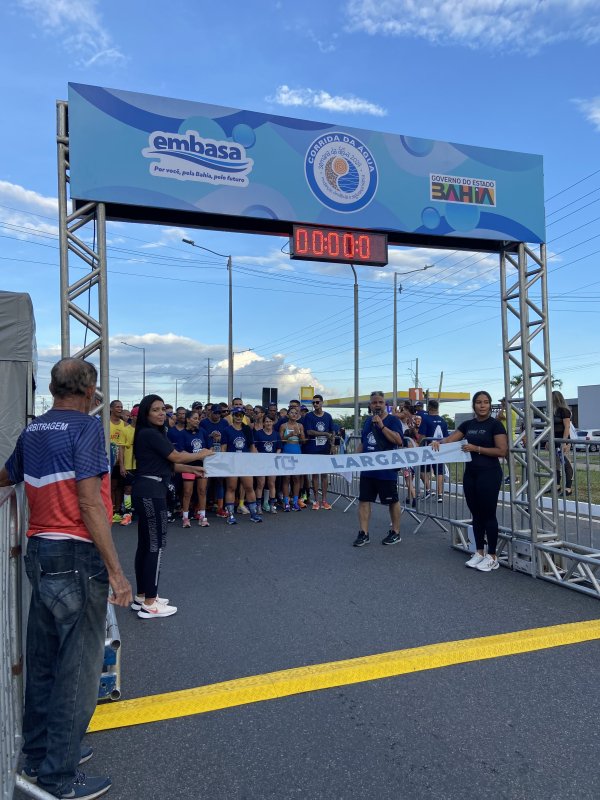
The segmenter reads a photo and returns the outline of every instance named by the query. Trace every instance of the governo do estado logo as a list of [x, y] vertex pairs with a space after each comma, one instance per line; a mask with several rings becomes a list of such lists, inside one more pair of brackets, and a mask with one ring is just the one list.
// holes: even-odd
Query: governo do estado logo
[[376, 192], [378, 181], [378, 174], [376, 162], [368, 147], [356, 137], [350, 134], [336, 131], [321, 136], [313, 141], [306, 152], [305, 163], [306, 180], [314, 196], [325, 206], [338, 212], [349, 213], [363, 209], [370, 203]]

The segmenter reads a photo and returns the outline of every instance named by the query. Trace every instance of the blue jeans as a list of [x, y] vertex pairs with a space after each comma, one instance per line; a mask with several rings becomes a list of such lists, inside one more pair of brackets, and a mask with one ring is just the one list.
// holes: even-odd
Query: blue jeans
[[38, 782], [41, 787], [54, 794], [68, 791], [73, 782], [80, 757], [81, 742], [96, 706], [106, 632], [106, 611], [108, 592], [108, 574], [99, 553], [93, 544], [71, 540], [52, 540], [33, 536], [28, 542], [25, 564], [32, 591], [27, 630], [26, 658], [27, 663], [25, 705], [23, 725], [24, 752], [28, 766], [38, 767]]

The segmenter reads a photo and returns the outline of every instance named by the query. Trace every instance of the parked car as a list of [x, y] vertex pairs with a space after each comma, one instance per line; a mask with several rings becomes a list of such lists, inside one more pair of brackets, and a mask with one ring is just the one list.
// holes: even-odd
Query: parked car
[[578, 437], [581, 441], [581, 443], [578, 442], [575, 446], [577, 450], [582, 450], [589, 449], [590, 452], [598, 452], [600, 449], [600, 428], [588, 429], [585, 430], [581, 429], [577, 431]]

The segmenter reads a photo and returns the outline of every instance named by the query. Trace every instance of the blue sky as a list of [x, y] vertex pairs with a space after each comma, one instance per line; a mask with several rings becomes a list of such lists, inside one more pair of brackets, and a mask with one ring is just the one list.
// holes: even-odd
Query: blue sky
[[[436, 0], [349, 0], [338, 2], [181, 3], [155, 4], [54, 0], [7, 0], [0, 9], [3, 125], [0, 129], [0, 289], [31, 293], [37, 320], [40, 386], [43, 391], [60, 342], [55, 127], [55, 100], [66, 99], [69, 80], [413, 136], [540, 154], [544, 157], [548, 243], [552, 373], [562, 380], [565, 396], [576, 396], [578, 385], [600, 383], [599, 315], [600, 193], [600, 8], [596, 0], [478, 0], [453, 4]], [[120, 344], [121, 340], [146, 348], [147, 388], [174, 402], [176, 380], [179, 403], [207, 397], [207, 359], [211, 359], [211, 397], [221, 400], [226, 394], [227, 282], [225, 260], [181, 243], [184, 236], [233, 258], [235, 387], [249, 401], [259, 399], [261, 386], [279, 386], [282, 401], [298, 395], [300, 385], [312, 385], [329, 398], [353, 393], [352, 275], [349, 267], [289, 261], [281, 238], [112, 223], [109, 227], [109, 296], [112, 394], [129, 403], [139, 399], [142, 381], [140, 352]], [[388, 268], [360, 268], [360, 391], [392, 388], [392, 271], [400, 274], [398, 387], [411, 386], [417, 357], [422, 388], [437, 389], [442, 370], [445, 390], [471, 392], [485, 387], [498, 399], [503, 393], [497, 257], [459, 252], [393, 248]]]

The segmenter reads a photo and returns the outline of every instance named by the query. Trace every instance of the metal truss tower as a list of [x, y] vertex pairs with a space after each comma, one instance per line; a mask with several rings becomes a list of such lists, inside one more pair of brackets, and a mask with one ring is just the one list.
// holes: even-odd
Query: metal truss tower
[[[554, 436], [549, 331], [546, 246], [542, 244], [537, 253], [521, 242], [516, 253], [504, 252], [500, 256], [504, 380], [508, 420], [514, 410], [520, 423], [509, 446], [511, 532], [511, 564], [513, 568], [582, 592], [600, 599], [600, 549], [581, 545], [561, 539], [558, 531], [559, 505], [565, 501], [558, 498], [556, 477], [558, 467]], [[523, 377], [520, 383], [511, 379], [511, 368]], [[517, 404], [513, 403], [521, 393], [523, 399]], [[545, 403], [543, 407], [536, 406], [536, 399]], [[548, 442], [546, 452], [541, 446], [541, 442]]]
[[[101, 413], [108, 447], [109, 440], [109, 351], [106, 240], [106, 215], [104, 203], [88, 202], [75, 212], [69, 213], [68, 188], [70, 177], [68, 123], [68, 105], [66, 101], [57, 101], [57, 145], [60, 257], [61, 341], [61, 357], [87, 358], [98, 352], [99, 381], [102, 403], [95, 413]], [[75, 321], [79, 324], [73, 337], [78, 344], [72, 349], [71, 323]], [[71, 281], [71, 271], [75, 269], [82, 269], [85, 274], [77, 279]], [[82, 231], [89, 235], [84, 238], [92, 241], [91, 247], [81, 236]], [[88, 334], [93, 338], [87, 342]]]
[[[517, 415], [517, 425], [511, 442], [509, 436], [509, 457], [511, 524], [513, 535], [513, 568], [539, 575], [537, 544], [557, 537], [557, 521], [556, 460], [554, 442], [548, 308], [546, 246], [542, 244], [537, 253], [521, 242], [516, 253], [502, 252], [500, 258], [504, 381], [507, 404], [507, 420], [511, 420], [513, 410]], [[540, 444], [543, 440], [548, 442], [548, 458], [544, 458]], [[551, 503], [543, 504], [547, 492], [551, 490]], [[545, 403], [543, 408], [535, 404], [536, 399]], [[516, 375], [521, 376], [521, 381], [515, 380]], [[517, 405], [516, 398], [523, 398]]]

